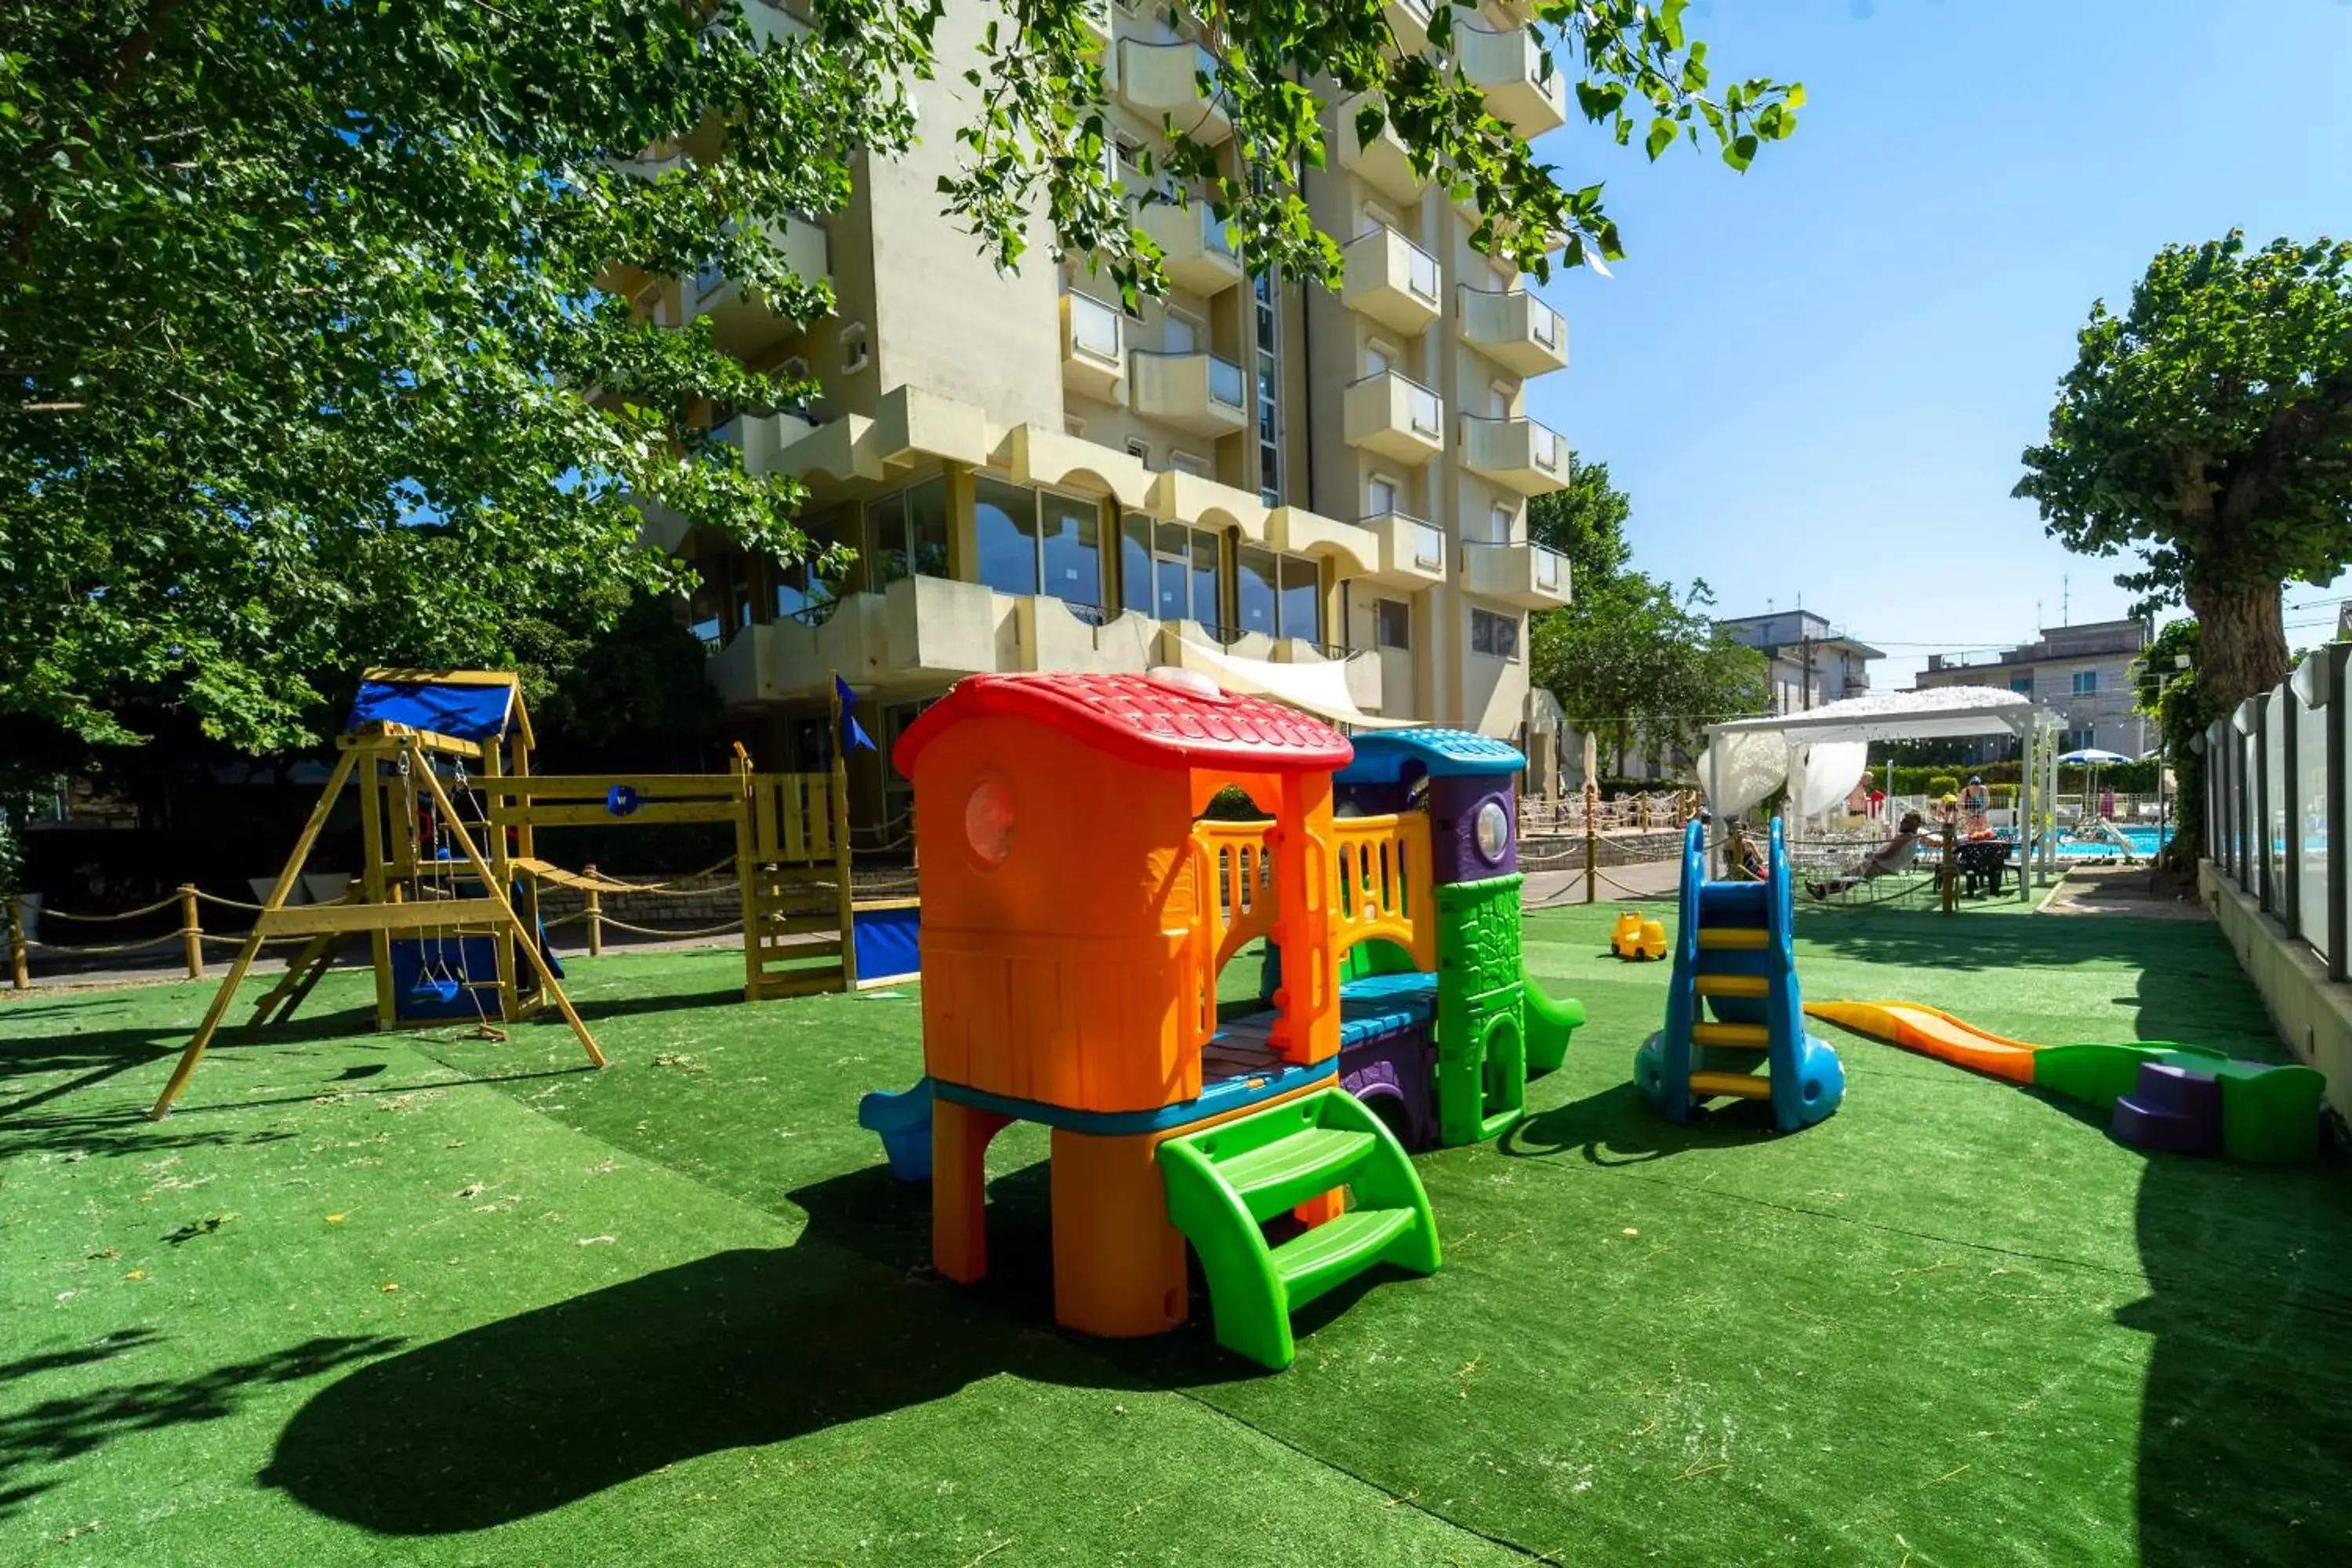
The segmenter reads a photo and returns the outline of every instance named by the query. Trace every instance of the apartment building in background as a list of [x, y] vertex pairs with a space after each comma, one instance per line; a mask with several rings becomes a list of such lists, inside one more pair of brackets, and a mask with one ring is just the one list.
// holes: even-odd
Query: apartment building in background
[[[782, 321], [729, 279], [616, 273], [610, 284], [667, 324], [709, 319], [720, 346], [757, 367], [806, 370], [821, 390], [807, 408], [713, 411], [751, 470], [796, 475], [810, 488], [802, 524], [814, 540], [855, 545], [860, 560], [841, 577], [750, 556], [649, 506], [646, 537], [692, 560], [704, 580], [691, 618], [711, 649], [709, 674], [772, 767], [815, 767], [829, 761], [828, 698], [835, 672], [856, 689], [882, 752], [851, 759], [860, 844], [889, 842], [907, 804], [886, 752], [921, 707], [967, 673], [1193, 666], [1215, 676], [1252, 670], [1322, 710], [1520, 734], [1528, 717], [1526, 615], [1569, 599], [1565, 560], [1527, 540], [1527, 501], [1568, 482], [1568, 443], [1525, 414], [1528, 379], [1566, 365], [1567, 326], [1516, 274], [1470, 247], [1478, 216], [1417, 178], [1393, 133], [1360, 144], [1352, 103], [1326, 104], [1328, 167], [1309, 173], [1306, 195], [1318, 225], [1346, 243], [1346, 287], [1337, 294], [1252, 271], [1202, 204], [1148, 207], [1142, 225], [1165, 251], [1171, 292], [1132, 310], [1080, 259], [1002, 274], [940, 208], [937, 181], [955, 168], [973, 89], [949, 70], [915, 88], [923, 140], [902, 159], [859, 159], [844, 210], [788, 224], [773, 236], [803, 275], [830, 278], [836, 310], [815, 323]], [[1230, 138], [1222, 110], [1199, 89], [1218, 67], [1190, 22], [1147, 0], [1105, 0], [1097, 18], [1118, 172], [1139, 190], [1171, 118], [1208, 143]], [[1500, 117], [1530, 137], [1565, 122], [1564, 78], [1543, 79], [1525, 6], [1491, 1], [1456, 22], [1452, 57]], [[970, 57], [995, 9], [982, 0], [950, 0], [937, 37], [942, 60]], [[1388, 20], [1406, 47], [1426, 47], [1427, 0], [1391, 0]], [[754, 31], [772, 39], [802, 28], [793, 4], [744, 0]]]
[[1716, 626], [1735, 640], [1763, 652], [1768, 660], [1768, 705], [1773, 714], [1803, 711], [1842, 700], [1867, 695], [1871, 689], [1869, 663], [1885, 656], [1882, 651], [1836, 630], [1828, 618], [1800, 609], [1715, 621]]
[[1989, 658], [1932, 653], [1916, 683], [1921, 689], [1957, 685], [1987, 685], [2025, 694], [2064, 715], [2062, 751], [2093, 747], [2131, 757], [2139, 757], [2158, 742], [2148, 717], [2135, 710], [2134, 668], [2151, 637], [2147, 622], [2125, 619], [2042, 628], [2040, 639]]

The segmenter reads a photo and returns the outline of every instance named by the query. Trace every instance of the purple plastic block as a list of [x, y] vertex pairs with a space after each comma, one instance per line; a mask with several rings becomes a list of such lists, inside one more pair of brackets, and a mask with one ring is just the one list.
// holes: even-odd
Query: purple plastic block
[[1339, 1086], [1364, 1102], [1400, 1131], [1401, 1139], [1410, 1150], [1434, 1146], [1438, 1133], [1432, 1094], [1435, 1056], [1426, 1026], [1417, 1026], [1366, 1045], [1341, 1051], [1339, 1058]]
[[[1510, 778], [1486, 775], [1431, 779], [1429, 787], [1433, 850], [1433, 879], [1437, 885], [1480, 880], [1517, 871], [1516, 805]], [[1504, 815], [1506, 830], [1503, 852], [1491, 861], [1477, 850], [1475, 826], [1481, 806], [1490, 801], [1498, 804]]]
[[2136, 1146], [2191, 1153], [2218, 1153], [2222, 1146], [2222, 1088], [2215, 1077], [2162, 1063], [2141, 1063], [2135, 1092], [2116, 1100], [2110, 1129], [2119, 1140]]

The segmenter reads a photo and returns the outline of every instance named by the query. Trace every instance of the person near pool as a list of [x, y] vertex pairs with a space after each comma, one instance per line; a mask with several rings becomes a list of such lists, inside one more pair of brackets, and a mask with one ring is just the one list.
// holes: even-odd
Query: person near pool
[[1968, 779], [1959, 797], [1962, 832], [1969, 837], [1989, 832], [1990, 792], [1979, 776], [1971, 774]]
[[1874, 879], [1904, 869], [1911, 863], [1922, 841], [1925, 823], [1918, 811], [1907, 812], [1899, 823], [1897, 834], [1865, 855], [1852, 872], [1844, 876], [1808, 884], [1808, 890], [1815, 899], [1822, 899]]
[[2104, 819], [2112, 822], [2115, 818], [2116, 806], [2116, 793], [2111, 784], [2102, 786], [2098, 805], [2099, 816]]

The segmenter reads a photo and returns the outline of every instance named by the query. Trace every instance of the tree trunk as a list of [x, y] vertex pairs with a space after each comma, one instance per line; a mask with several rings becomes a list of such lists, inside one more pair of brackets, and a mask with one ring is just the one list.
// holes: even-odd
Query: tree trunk
[[1625, 774], [1630, 726], [1629, 721], [1622, 718], [1612, 721], [1614, 746], [1614, 776], [1622, 779]]
[[2250, 588], [2201, 588], [2193, 582], [2187, 585], [2186, 599], [2200, 627], [2197, 658], [2198, 686], [2210, 712], [2227, 717], [2241, 702], [2281, 682], [2289, 671], [2282, 622], [2280, 584]]

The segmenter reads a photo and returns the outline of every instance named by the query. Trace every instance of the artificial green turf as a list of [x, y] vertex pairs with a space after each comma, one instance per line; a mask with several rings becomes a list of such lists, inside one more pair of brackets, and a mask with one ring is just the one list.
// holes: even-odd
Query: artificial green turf
[[[2341, 1492], [2352, 1447], [2352, 1227], [2340, 1164], [2265, 1171], [2122, 1149], [2074, 1107], [1843, 1036], [1851, 1089], [1838, 1116], [1786, 1139], [1740, 1111], [1680, 1129], [1653, 1120], [1625, 1085], [1632, 1050], [1662, 1012], [1665, 969], [1606, 958], [1607, 906], [1529, 916], [1529, 966], [1593, 1016], [1501, 1143], [1421, 1157], [1447, 1255], [1436, 1278], [1379, 1280], [1309, 1309], [1296, 1368], [1270, 1376], [1222, 1354], [1203, 1330], [1110, 1345], [1052, 1328], [1042, 1136], [1016, 1128], [992, 1149], [992, 1279], [967, 1291], [929, 1275], [923, 1195], [890, 1181], [853, 1117], [858, 1093], [919, 1072], [914, 993], [743, 1005], [735, 954], [619, 956], [575, 965], [574, 993], [616, 1066], [589, 1074], [561, 1026], [521, 1025], [509, 1044], [358, 1033], [364, 977], [334, 975], [289, 1037], [217, 1050], [169, 1123], [138, 1120], [207, 993], [184, 985], [16, 1001], [0, 1019], [0, 1562], [112, 1563], [2316, 1563], [2352, 1560]], [[1882, 911], [1806, 916], [1801, 966], [1811, 996], [1912, 997], [2028, 1040], [2170, 1037], [2275, 1058], [2257, 1001], [2211, 927], [2119, 920]]]

